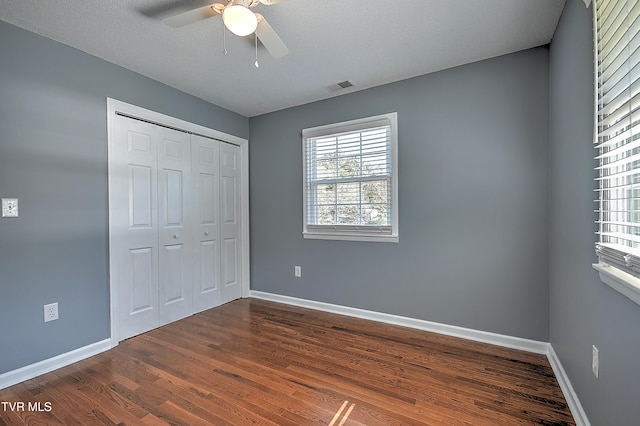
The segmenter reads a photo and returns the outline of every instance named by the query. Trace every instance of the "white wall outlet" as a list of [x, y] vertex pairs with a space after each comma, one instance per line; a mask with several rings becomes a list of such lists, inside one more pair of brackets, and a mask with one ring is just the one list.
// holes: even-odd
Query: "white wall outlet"
[[2, 218], [9, 217], [18, 217], [18, 198], [2, 198]]
[[49, 304], [45, 305], [44, 306], [44, 322], [47, 322], [59, 319], [58, 314], [58, 304], [57, 302]]
[[294, 273], [295, 277], [301, 277], [302, 272], [301, 271], [301, 266], [294, 266]]
[[592, 371], [596, 379], [600, 378], [599, 377], [599, 352], [598, 348], [594, 345], [592, 347]]

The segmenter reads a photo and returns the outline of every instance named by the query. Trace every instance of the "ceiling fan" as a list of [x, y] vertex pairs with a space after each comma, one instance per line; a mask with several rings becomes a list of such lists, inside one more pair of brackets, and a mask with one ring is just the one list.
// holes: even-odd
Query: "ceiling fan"
[[221, 15], [226, 29], [239, 36], [246, 36], [254, 33], [274, 58], [285, 56], [289, 50], [277, 34], [263, 16], [250, 10], [259, 4], [270, 5], [280, 3], [287, 0], [228, 0], [227, 4], [215, 3], [188, 11], [165, 19], [164, 23], [172, 27], [177, 28], [219, 15]]

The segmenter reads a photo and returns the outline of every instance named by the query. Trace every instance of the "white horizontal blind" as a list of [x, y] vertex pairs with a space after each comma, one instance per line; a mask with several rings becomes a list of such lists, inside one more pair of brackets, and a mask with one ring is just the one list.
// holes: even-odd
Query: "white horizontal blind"
[[598, 228], [599, 240], [596, 246], [597, 255], [601, 261], [638, 276], [640, 272], [640, 32], [640, 0], [597, 0], [595, 4], [597, 60], [598, 117], [596, 147], [598, 151], [597, 181], [598, 205]]
[[305, 161], [306, 231], [343, 231], [351, 233], [383, 234], [392, 234], [392, 195], [393, 185], [391, 124], [386, 120], [376, 120], [358, 125], [337, 126], [329, 131], [307, 132], [304, 138]]

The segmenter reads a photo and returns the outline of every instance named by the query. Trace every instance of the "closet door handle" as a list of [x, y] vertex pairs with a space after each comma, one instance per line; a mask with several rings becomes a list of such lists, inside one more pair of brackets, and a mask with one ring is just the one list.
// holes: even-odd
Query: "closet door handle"
[[178, 237], [178, 235], [179, 234], [176, 233], [172, 234], [172, 238], [175, 239], [179, 238]]
[[204, 234], [206, 236], [210, 235], [209, 234], [209, 231], [205, 231]]

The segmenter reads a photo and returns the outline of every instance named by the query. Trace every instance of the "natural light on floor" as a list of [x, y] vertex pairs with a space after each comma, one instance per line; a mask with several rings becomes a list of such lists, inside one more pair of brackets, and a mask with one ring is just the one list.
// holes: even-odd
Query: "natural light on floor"
[[344, 425], [350, 415], [356, 404], [352, 403], [347, 410], [341, 420], [340, 419], [342, 413], [349, 403], [350, 402], [345, 400], [341, 407], [337, 411], [328, 426], [334, 426], [339, 419], [341, 421], [336, 426], [340, 426]]

